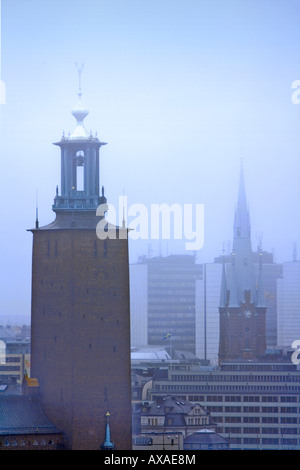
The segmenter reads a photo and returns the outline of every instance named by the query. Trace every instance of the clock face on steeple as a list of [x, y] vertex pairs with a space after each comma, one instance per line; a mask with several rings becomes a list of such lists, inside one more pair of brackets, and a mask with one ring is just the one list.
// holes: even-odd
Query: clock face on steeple
[[247, 308], [244, 312], [244, 314], [246, 318], [250, 318], [252, 314], [252, 312], [248, 309]]

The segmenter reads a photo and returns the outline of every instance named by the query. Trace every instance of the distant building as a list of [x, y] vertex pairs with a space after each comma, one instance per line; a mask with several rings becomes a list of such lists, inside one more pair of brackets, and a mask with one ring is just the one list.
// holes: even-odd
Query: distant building
[[0, 384], [17, 383], [21, 384], [23, 380], [24, 375], [26, 371], [30, 375], [30, 354], [10, 354], [5, 354], [5, 358], [4, 362], [0, 362]]
[[292, 343], [296, 340], [300, 340], [300, 261], [284, 262], [283, 265], [283, 274], [282, 279], [278, 279], [277, 304], [278, 308], [277, 319], [277, 343], [279, 347], [285, 347], [292, 348]]
[[149, 367], [157, 365], [164, 365], [166, 366], [171, 363], [171, 357], [166, 347], [160, 346], [146, 346], [142, 347], [131, 347], [131, 363], [132, 367], [142, 367], [144, 366]]
[[209, 429], [203, 429], [185, 437], [183, 445], [183, 449], [186, 450], [228, 450], [230, 447], [229, 441], [225, 438], [219, 434]]
[[144, 346], [148, 344], [148, 272], [148, 267], [147, 263], [139, 263], [135, 264], [130, 264], [130, 300], [131, 344], [133, 346]]
[[[271, 348], [277, 346], [277, 280], [282, 278], [282, 264], [274, 262], [273, 254], [262, 250], [258, 246], [257, 250], [252, 252], [252, 263], [253, 261], [255, 279], [259, 278], [260, 261], [262, 264], [263, 276], [264, 294], [266, 309], [266, 347]], [[225, 264], [226, 274], [227, 272], [229, 276], [232, 263], [232, 255], [227, 255], [223, 256], [215, 257], [215, 263], [219, 265], [219, 270], [216, 272], [220, 273], [221, 269], [220, 265]], [[215, 301], [214, 303], [214, 311], [208, 313], [214, 317], [219, 316], [218, 309], [215, 309]], [[209, 346], [212, 339], [209, 335], [209, 329], [207, 334], [208, 338], [207, 342]], [[219, 345], [215, 343], [214, 352], [218, 350]], [[207, 283], [209, 283], [210, 275], [208, 270], [207, 279]], [[219, 292], [221, 289], [221, 279], [220, 281]], [[208, 292], [206, 297], [210, 299]]]
[[181, 432], [160, 432], [144, 433], [133, 437], [133, 450], [146, 450], [150, 451], [157, 450], [171, 451], [175, 452], [183, 449], [183, 436]]
[[218, 263], [208, 263], [203, 265], [203, 278], [196, 281], [196, 357], [209, 361], [212, 364], [217, 365], [219, 356], [219, 338], [220, 334], [219, 323], [219, 308], [220, 294], [222, 275], [222, 265]]
[[[236, 295], [237, 297], [236, 305], [240, 306], [244, 296], [243, 289], [251, 292], [253, 307], [256, 299], [258, 288], [260, 289], [260, 296], [266, 310], [260, 317], [265, 316], [264, 324], [265, 336], [264, 334], [266, 348], [276, 347], [277, 343], [277, 281], [282, 275], [282, 265], [274, 262], [272, 254], [258, 248], [256, 252], [252, 250], [251, 241], [251, 227], [247, 204], [243, 171], [241, 171], [236, 213], [235, 212], [233, 250], [232, 254], [228, 254], [216, 257], [213, 263], [203, 264], [203, 276], [196, 283], [196, 357], [207, 360], [215, 366], [219, 360], [220, 334], [220, 294], [223, 282], [223, 295], [231, 294], [231, 303]], [[236, 324], [236, 329], [240, 333], [234, 333], [237, 339], [232, 342], [237, 345], [241, 338], [241, 332], [250, 327]], [[235, 320], [242, 325], [242, 316], [230, 322], [232, 326]], [[224, 274], [222, 275], [222, 265], [224, 265]], [[255, 335], [254, 331], [247, 336]], [[259, 280], [260, 272], [263, 279]]]
[[22, 383], [25, 371], [30, 375], [30, 334], [27, 327], [22, 327], [0, 326], [0, 383], [4, 384], [15, 383]]
[[278, 290], [277, 280], [282, 278], [283, 265], [274, 261], [273, 254], [263, 251], [258, 248], [257, 251], [253, 252], [253, 260], [256, 278], [258, 279], [260, 260], [261, 258], [263, 273], [264, 294], [266, 309], [266, 344], [268, 348], [276, 347], [278, 343], [277, 340], [277, 317], [278, 313], [277, 296], [277, 288]]
[[142, 369], [134, 369], [131, 376], [132, 380], [131, 384], [132, 394], [132, 404], [143, 402], [142, 401], [146, 400], [147, 395], [144, 395], [146, 391], [146, 385], [152, 388], [152, 380], [154, 376], [154, 372], [150, 370]]
[[210, 415], [200, 404], [192, 403], [175, 396], [166, 396], [158, 397], [154, 402], [143, 402], [135, 408], [135, 413], [140, 422], [138, 428], [136, 429], [133, 437], [134, 449], [151, 446], [152, 449], [183, 449], [183, 439], [194, 432], [205, 429], [215, 430], [216, 425], [213, 421]]
[[283, 355], [281, 351], [274, 351], [265, 356], [264, 360], [256, 361], [241, 360], [224, 363], [219, 367], [205, 367], [187, 364], [169, 369], [168, 376], [161, 377], [157, 376], [152, 379], [152, 388], [147, 387], [147, 397], [150, 402], [168, 395], [194, 403], [200, 403], [210, 414], [213, 421], [217, 424], [216, 432], [220, 434], [230, 442], [230, 448], [240, 450], [260, 449], [267, 450], [290, 449], [300, 449], [300, 435], [299, 431], [300, 413], [300, 369], [292, 363], [290, 355]]
[[219, 361], [235, 360], [244, 357], [250, 359], [256, 359], [265, 354], [266, 348], [266, 304], [264, 286], [262, 258], [260, 260], [258, 278], [255, 274], [251, 244], [251, 228], [245, 189], [243, 170], [241, 171], [237, 205], [235, 214], [233, 251], [231, 259], [230, 273], [226, 270], [224, 261], [223, 266], [219, 308], [220, 316], [220, 328]]
[[196, 318], [195, 298], [196, 294], [196, 280], [202, 278], [202, 265], [197, 264], [195, 255], [172, 255], [165, 257], [147, 258], [130, 267], [131, 279], [131, 308], [132, 346], [140, 346], [145, 339], [148, 345], [168, 345], [171, 354], [172, 348], [191, 352], [195, 354], [196, 346], [195, 326]]
[[4, 325], [5, 324], [0, 325], [0, 340], [13, 340], [20, 341], [29, 342], [30, 338], [30, 325], [12, 325], [8, 324]]

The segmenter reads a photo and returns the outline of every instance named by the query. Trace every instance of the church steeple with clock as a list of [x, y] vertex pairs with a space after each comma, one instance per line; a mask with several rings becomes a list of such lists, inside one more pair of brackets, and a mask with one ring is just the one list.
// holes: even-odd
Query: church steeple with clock
[[259, 274], [256, 280], [251, 243], [251, 230], [249, 213], [246, 196], [243, 168], [241, 168], [238, 197], [234, 221], [234, 235], [233, 250], [230, 263], [225, 266], [225, 261], [223, 268], [221, 292], [219, 311], [220, 317], [220, 328], [219, 361], [233, 360], [243, 358], [257, 358], [265, 354], [266, 344], [266, 308], [264, 297], [262, 261], [260, 259]]

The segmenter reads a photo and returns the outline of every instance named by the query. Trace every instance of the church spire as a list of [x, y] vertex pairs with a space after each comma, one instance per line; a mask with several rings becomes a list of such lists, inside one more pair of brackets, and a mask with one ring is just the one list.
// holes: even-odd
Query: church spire
[[238, 196], [237, 204], [235, 213], [234, 226], [234, 237], [250, 237], [251, 230], [249, 213], [246, 196], [244, 176], [243, 163], [242, 161], [241, 163], [240, 176]]
[[223, 268], [220, 308], [220, 331], [219, 358], [220, 362], [237, 358], [250, 358], [262, 356], [265, 352], [266, 341], [265, 332], [265, 319], [266, 309], [264, 301], [264, 294], [262, 280], [262, 262], [260, 258], [259, 279], [256, 284], [250, 233], [250, 219], [247, 204], [243, 168], [241, 168], [237, 204], [234, 223], [234, 236], [232, 260], [231, 265], [227, 265], [229, 300], [227, 306], [224, 302], [225, 272]]
[[250, 220], [246, 196], [244, 176], [243, 166], [241, 163], [240, 177], [238, 195], [237, 204], [235, 212], [234, 225], [234, 236], [233, 249], [235, 256], [235, 264], [238, 301], [243, 303], [245, 299], [245, 291], [250, 291], [252, 302], [256, 297], [256, 288], [252, 253]]

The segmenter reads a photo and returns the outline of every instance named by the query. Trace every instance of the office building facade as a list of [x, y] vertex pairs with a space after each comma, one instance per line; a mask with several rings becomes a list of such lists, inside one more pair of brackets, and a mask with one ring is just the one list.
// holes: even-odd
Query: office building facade
[[[148, 258], [139, 263], [130, 267], [132, 280], [131, 289], [132, 321], [133, 330], [132, 335], [138, 342], [140, 338], [145, 338], [145, 331], [147, 331], [147, 345], [162, 345], [168, 347], [170, 351], [178, 350], [190, 352], [195, 355], [196, 349], [196, 280], [202, 278], [202, 265], [196, 263], [196, 257], [192, 255], [171, 255], [166, 257]], [[143, 292], [143, 301], [139, 304], [138, 299]], [[139, 345], [132, 342], [133, 347]], [[142, 273], [142, 277], [138, 275]]]

